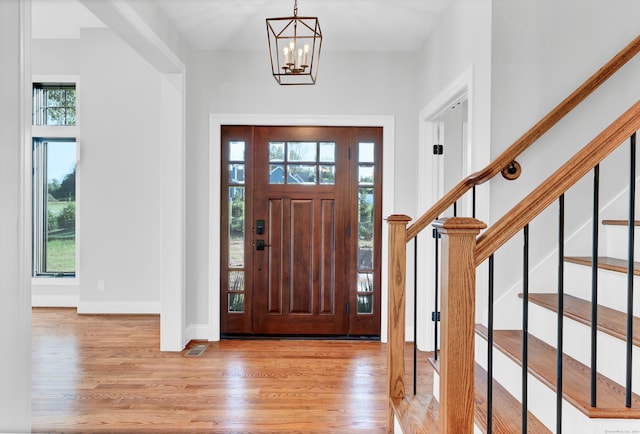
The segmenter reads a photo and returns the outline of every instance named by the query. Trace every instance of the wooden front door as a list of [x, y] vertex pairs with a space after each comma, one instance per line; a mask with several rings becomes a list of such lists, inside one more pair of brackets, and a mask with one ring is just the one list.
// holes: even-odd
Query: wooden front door
[[[223, 266], [221, 311], [222, 333], [247, 333], [263, 335], [309, 335], [338, 336], [357, 335], [380, 336], [380, 214], [381, 128], [311, 127], [224, 127], [223, 132], [223, 162], [230, 169], [223, 171], [223, 213], [227, 218], [223, 227]], [[244, 232], [239, 239], [238, 206], [240, 196], [244, 202], [243, 213]], [[244, 143], [244, 158], [231, 149]]]

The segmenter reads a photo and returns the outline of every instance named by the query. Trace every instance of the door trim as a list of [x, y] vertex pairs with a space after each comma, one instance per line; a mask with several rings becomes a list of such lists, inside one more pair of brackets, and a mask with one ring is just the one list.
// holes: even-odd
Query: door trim
[[[383, 157], [382, 216], [392, 215], [395, 209], [394, 198], [394, 189], [395, 121], [393, 116], [281, 115], [209, 114], [209, 211], [208, 294], [208, 341], [220, 341], [220, 223], [219, 206], [220, 202], [221, 148], [221, 125], [290, 126], [334, 126], [383, 127]], [[387, 342], [388, 282], [388, 227], [383, 222], [382, 229], [381, 312], [381, 342]]]
[[[441, 159], [433, 158], [434, 133], [441, 114], [455, 103], [466, 99], [468, 103], [468, 115], [466, 149], [463, 153], [463, 170], [470, 173], [481, 168], [490, 161], [490, 141], [485, 139], [487, 132], [477, 120], [478, 114], [475, 82], [477, 78], [474, 67], [470, 65], [435, 97], [431, 102], [420, 111], [419, 119], [420, 125], [418, 159], [419, 163], [418, 202], [419, 209], [423, 212], [445, 193], [441, 188], [443, 175]], [[431, 231], [425, 231], [419, 237], [418, 260], [425, 265], [423, 278], [418, 281], [418, 293], [423, 295], [417, 299], [418, 312], [434, 312], [433, 291], [434, 257]], [[425, 351], [433, 351], [434, 343], [433, 333], [434, 327], [430, 315], [418, 316], [417, 327], [421, 332], [418, 337], [418, 348]], [[476, 208], [476, 218], [489, 223], [489, 206], [490, 182], [477, 191]], [[484, 300], [483, 283], [487, 281], [484, 276], [485, 270], [479, 268], [478, 289], [479, 293], [478, 298]], [[409, 324], [407, 332], [407, 336], [413, 336], [413, 324]]]

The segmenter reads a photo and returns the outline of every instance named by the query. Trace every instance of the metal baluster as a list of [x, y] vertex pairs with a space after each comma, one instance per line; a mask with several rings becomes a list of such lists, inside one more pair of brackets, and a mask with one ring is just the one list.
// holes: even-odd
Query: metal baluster
[[523, 319], [522, 342], [522, 433], [527, 434], [528, 418], [528, 330], [529, 276], [529, 224], [524, 226], [524, 240], [523, 263]]
[[472, 217], [475, 218], [476, 216], [476, 188], [475, 184], [472, 188]]
[[493, 352], [494, 306], [494, 255], [492, 254], [489, 258], [489, 273], [488, 296], [488, 338], [487, 369], [487, 434], [492, 434], [492, 418], [493, 410], [492, 405], [493, 389], [492, 385], [493, 375]]
[[413, 395], [416, 395], [417, 391], [417, 323], [417, 297], [418, 289], [417, 291], [418, 281], [418, 262], [417, 258], [418, 252], [418, 239], [417, 235], [414, 239], [414, 298], [413, 321], [414, 326], [413, 341], [414, 341], [413, 348]]
[[591, 366], [590, 405], [595, 408], [597, 404], [597, 347], [598, 315], [598, 259], [599, 237], [599, 165], [595, 165], [594, 170], [593, 205], [592, 228], [592, 287], [591, 326]]
[[439, 235], [436, 229], [433, 229], [434, 242], [435, 248], [435, 288], [434, 292], [435, 296], [434, 309], [433, 319], [434, 323], [434, 360], [438, 360], [438, 313], [439, 279], [439, 252], [438, 245]]
[[559, 198], [559, 217], [558, 240], [558, 292], [557, 333], [557, 366], [556, 379], [557, 383], [556, 394], [556, 410], [557, 414], [556, 421], [556, 434], [561, 434], [562, 430], [562, 409], [563, 379], [562, 375], [563, 371], [563, 327], [564, 295], [564, 193]]
[[633, 339], [633, 306], [634, 274], [635, 212], [635, 189], [636, 167], [636, 132], [630, 138], [630, 169], [629, 202], [629, 220], [628, 225], [629, 229], [628, 252], [627, 307], [627, 316], [626, 367], [626, 395], [625, 404], [627, 408], [631, 408], [632, 394], [632, 361]]

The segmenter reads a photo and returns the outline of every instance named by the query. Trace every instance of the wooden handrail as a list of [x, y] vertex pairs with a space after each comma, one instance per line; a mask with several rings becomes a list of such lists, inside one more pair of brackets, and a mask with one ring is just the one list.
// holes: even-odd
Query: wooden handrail
[[406, 241], [410, 241], [470, 189], [474, 186], [482, 184], [498, 174], [539, 138], [556, 124], [568, 113], [581, 102], [624, 65], [640, 51], [640, 35], [630, 43], [565, 99], [537, 123], [485, 168], [472, 174], [460, 182], [411, 225], [407, 228]]
[[640, 99], [628, 110], [548, 178], [530, 194], [507, 213], [478, 238], [476, 250], [476, 265], [479, 265], [501, 246], [557, 199], [633, 134], [640, 129]]

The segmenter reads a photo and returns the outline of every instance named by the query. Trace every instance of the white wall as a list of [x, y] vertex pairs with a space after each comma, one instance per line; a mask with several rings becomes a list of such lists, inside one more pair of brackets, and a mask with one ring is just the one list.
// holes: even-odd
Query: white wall
[[[78, 200], [81, 211], [79, 250], [81, 255], [79, 312], [156, 313], [160, 312], [160, 284], [162, 258], [161, 203], [162, 175], [161, 171], [160, 110], [161, 93], [160, 74], [108, 29], [82, 29], [80, 41], [80, 69], [82, 88], [79, 98], [81, 112], [81, 158], [78, 164], [78, 174], [81, 185], [81, 195]], [[104, 282], [104, 290], [99, 290], [100, 281]]]
[[[491, 128], [492, 153], [494, 157], [506, 148], [621, 49], [638, 35], [638, 18], [640, 14], [640, 3], [634, 0], [536, 0], [493, 0]], [[636, 101], [640, 92], [640, 57], [636, 57], [555, 128], [544, 136], [518, 159], [524, 170], [518, 181], [509, 182], [497, 177], [491, 184], [491, 200], [492, 216], [497, 219]], [[530, 260], [532, 267], [555, 251], [557, 235], [557, 205], [531, 226], [530, 235], [536, 242], [532, 244]], [[521, 243], [519, 239], [496, 256], [498, 297], [518, 282], [521, 274]], [[591, 194], [588, 183], [567, 195], [567, 236], [589, 220]], [[619, 156], [607, 180], [617, 185], [605, 185], [601, 194], [601, 205], [605, 205], [625, 182], [623, 174], [627, 169], [624, 156]], [[549, 266], [538, 271], [555, 285], [555, 262], [549, 261]], [[518, 302], [514, 291], [505, 298], [505, 313], [513, 311]], [[508, 322], [508, 315], [499, 314], [500, 318]], [[606, 177], [603, 166], [602, 179]]]
[[[187, 324], [207, 324], [210, 301], [208, 295], [208, 205], [210, 195], [208, 165], [209, 157], [208, 114], [242, 114], [349, 115], [391, 115], [395, 117], [396, 146], [395, 163], [395, 210], [400, 213], [414, 214], [415, 202], [411, 193], [416, 177], [415, 145], [417, 140], [416, 103], [414, 89], [417, 65], [413, 54], [322, 53], [317, 86], [279, 86], [270, 74], [268, 53], [266, 49], [258, 52], [198, 52], [188, 66], [187, 102]], [[344, 66], [353, 64], [354, 70]]]
[[31, 426], [31, 330], [29, 268], [30, 261], [29, 188], [28, 175], [30, 171], [29, 133], [27, 128], [30, 110], [27, 81], [30, 74], [29, 47], [30, 43], [29, 2], [0, 1], [0, 123], [0, 202], [2, 206], [0, 213], [0, 291], [2, 298], [0, 305], [0, 390], [0, 432], [30, 432]]
[[75, 75], [79, 74], [80, 64], [79, 49], [80, 45], [78, 39], [34, 39], [32, 42], [32, 74], [37, 75]]
[[[490, 145], [491, 93], [491, 27], [492, 23], [491, 10], [491, 0], [453, 0], [431, 35], [419, 53], [420, 67], [417, 85], [420, 109], [425, 107], [444, 89], [471, 67], [473, 76], [473, 95], [470, 95], [471, 104], [468, 108], [469, 121], [474, 127], [469, 133], [472, 150], [472, 162], [473, 170], [479, 170], [490, 162], [489, 155], [482, 151]], [[487, 212], [479, 218], [487, 220], [489, 217]]]

